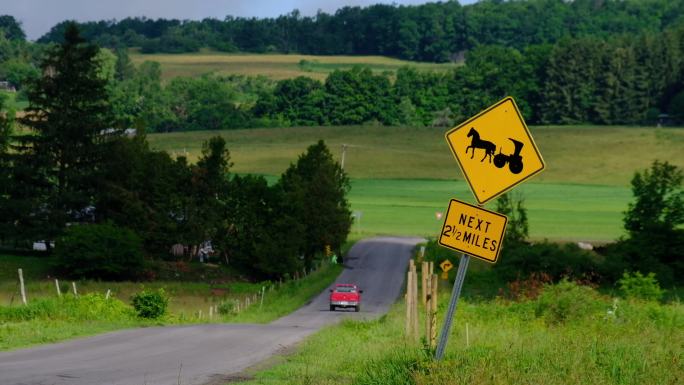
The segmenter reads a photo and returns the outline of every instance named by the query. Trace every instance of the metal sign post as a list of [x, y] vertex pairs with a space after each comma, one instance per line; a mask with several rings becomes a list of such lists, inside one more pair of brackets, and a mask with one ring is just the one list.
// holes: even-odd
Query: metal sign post
[[463, 253], [459, 263], [457, 274], [453, 288], [446, 316], [439, 340], [435, 356], [436, 360], [441, 360], [443, 358], [446, 345], [448, 341], [448, 336], [449, 336], [453, 318], [461, 291], [465, 277], [470, 258], [470, 256]]
[[[507, 222], [507, 218], [503, 215], [483, 209], [483, 204], [544, 170], [545, 164], [512, 97], [507, 97], [456, 127], [447, 132], [445, 137], [479, 205], [477, 207], [452, 199], [438, 243], [443, 246], [463, 253], [461, 257], [446, 316], [435, 355], [436, 361], [443, 358], [454, 315], [471, 255], [491, 263], [497, 261]], [[476, 152], [483, 157], [475, 157]]]

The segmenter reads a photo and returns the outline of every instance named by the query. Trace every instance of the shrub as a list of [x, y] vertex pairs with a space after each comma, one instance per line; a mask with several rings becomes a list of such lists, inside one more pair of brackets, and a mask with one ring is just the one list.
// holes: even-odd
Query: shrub
[[73, 226], [68, 228], [65, 234], [56, 244], [55, 253], [57, 260], [58, 267], [68, 274], [81, 278], [89, 278], [109, 280], [122, 280], [136, 278], [142, 270], [144, 262], [140, 238], [129, 229], [116, 226], [111, 223]]
[[507, 293], [500, 289], [500, 295], [505, 295], [509, 298], [517, 301], [525, 299], [534, 299], [539, 296], [546, 285], [552, 283], [552, 279], [548, 274], [542, 273], [532, 273], [526, 278], [522, 279], [522, 278], [506, 283]]
[[237, 304], [235, 300], [228, 300], [221, 302], [218, 306], [218, 313], [222, 315], [229, 315], [235, 313], [237, 308]]
[[617, 282], [624, 297], [627, 298], [633, 298], [656, 301], [660, 300], [663, 297], [664, 293], [655, 277], [655, 273], [650, 273], [645, 276], [638, 272], [632, 273], [624, 272], [622, 278]]
[[169, 299], [164, 290], [165, 289], [159, 289], [158, 291], [154, 292], [144, 290], [136, 294], [132, 298], [132, 303], [139, 317], [151, 319], [156, 319], [165, 315], [168, 307]]
[[[684, 190], [682, 186], [684, 179], [684, 170], [668, 163], [655, 160], [650, 168], [640, 172], [636, 172], [631, 182], [632, 190], [635, 200], [629, 204], [623, 219], [624, 227], [628, 232], [629, 238], [617, 242], [614, 246], [607, 248], [606, 271], [620, 267], [621, 269], [612, 271], [618, 273], [625, 270], [655, 272], [664, 285], [684, 282], [684, 232], [681, 228], [684, 223]], [[612, 276], [616, 280], [621, 277]]]
[[622, 272], [627, 271], [653, 272], [658, 278], [659, 283], [664, 286], [684, 283], [684, 230], [677, 229], [669, 231], [665, 230], [657, 234], [652, 234], [647, 237], [639, 237], [624, 239], [608, 245], [598, 251], [605, 256], [605, 260], [601, 267], [602, 275], [612, 282], [616, 282], [622, 278]]
[[541, 243], [531, 244], [520, 242], [515, 242], [508, 244], [504, 243], [500, 260], [493, 268], [503, 280], [508, 282], [529, 277], [534, 273], [543, 273], [547, 275], [555, 282], [562, 278], [579, 279], [593, 278], [596, 274], [597, 266], [591, 253], [580, 249], [575, 243], [561, 245], [545, 241]]
[[547, 322], [552, 324], [563, 323], [568, 321], [577, 320], [596, 313], [604, 308], [605, 304], [600, 298], [597, 292], [589, 286], [582, 286], [570, 281], [564, 279], [556, 285], [547, 285], [537, 299], [535, 312], [536, 316], [544, 318]]

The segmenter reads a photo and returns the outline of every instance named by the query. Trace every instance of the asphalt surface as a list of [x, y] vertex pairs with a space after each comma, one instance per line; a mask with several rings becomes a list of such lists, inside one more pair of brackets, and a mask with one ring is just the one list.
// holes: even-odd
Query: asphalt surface
[[383, 315], [397, 299], [401, 291], [411, 251], [423, 239], [415, 238], [382, 237], [360, 241], [350, 250], [344, 261], [345, 268], [335, 283], [356, 283], [363, 291], [361, 312], [355, 314], [354, 310], [329, 312], [327, 289], [302, 308], [267, 325], [243, 324], [218, 324], [132, 329], [33, 348], [0, 353], [0, 385], [39, 384], [43, 385], [70, 384], [164, 385], [221, 384], [232, 378], [231, 376], [295, 344], [322, 327], [347, 317], [368, 319]]

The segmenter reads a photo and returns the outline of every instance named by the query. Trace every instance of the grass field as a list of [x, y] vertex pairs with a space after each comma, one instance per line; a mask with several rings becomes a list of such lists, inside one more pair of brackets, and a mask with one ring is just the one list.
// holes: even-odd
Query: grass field
[[[342, 143], [348, 145], [344, 168], [352, 179], [438, 179], [447, 180], [462, 179], [462, 174], [444, 139], [445, 128], [430, 128], [367, 126], [345, 126], [341, 127], [314, 127], [182, 132], [163, 134], [150, 134], [148, 138], [152, 147], [178, 154], [186, 154], [192, 162], [197, 159], [203, 142], [216, 134], [226, 138], [234, 165], [232, 171], [239, 173], [253, 173], [278, 176], [310, 145], [320, 139], [324, 140], [339, 161]], [[634, 172], [648, 167], [654, 159], [666, 160], [680, 167], [684, 167], [684, 129], [666, 128], [617, 127], [540, 126], [530, 128], [547, 166], [545, 171], [532, 180], [536, 183], [570, 183], [600, 185], [628, 186]]]
[[[444, 129], [399, 127], [354, 126], [350, 127], [316, 127], [242, 130], [214, 132], [204, 131], [148, 135], [152, 146], [178, 154], [186, 154], [192, 160], [197, 158], [203, 141], [219, 133], [227, 140], [236, 173], [255, 173], [274, 176], [281, 174], [311, 143], [323, 138], [339, 161], [342, 143], [348, 144], [344, 167], [352, 179], [352, 189], [349, 197], [353, 210], [361, 212], [361, 221], [353, 229], [356, 235], [391, 234], [434, 236], [439, 232], [441, 221], [436, 220], [435, 213], [444, 211], [450, 198], [472, 201], [472, 196], [443, 137]], [[522, 193], [529, 211], [530, 232], [533, 239], [570, 240], [605, 242], [613, 240], [622, 235], [622, 215], [632, 197], [629, 183], [635, 171], [648, 168], [654, 159], [666, 160], [684, 169], [684, 130], [672, 128], [598, 127], [550, 127], [531, 127], [532, 133], [547, 164], [547, 169], [538, 176], [516, 188], [516, 192]]]
[[[401, 301], [385, 316], [376, 321], [362, 322], [347, 320], [339, 326], [324, 329], [305, 341], [296, 353], [271, 361], [271, 366], [242, 374], [253, 378], [247, 385], [323, 384], [330, 385], [413, 385], [450, 385], [465, 384], [486, 385], [523, 384], [549, 385], [566, 384], [587, 385], [630, 384], [679, 384], [684, 377], [682, 350], [684, 343], [684, 307], [678, 302], [666, 305], [596, 296], [590, 289], [565, 292], [547, 299], [512, 302], [497, 300], [474, 302], [463, 300], [459, 303], [444, 361], [431, 361], [432, 352], [424, 351], [419, 341], [406, 338], [404, 330], [405, 308]], [[438, 315], [443, 316], [448, 300], [448, 288], [442, 287]], [[422, 320], [418, 332], [424, 334]]]
[[361, 65], [371, 68], [374, 72], [395, 71], [400, 67], [409, 65], [424, 70], [446, 70], [457, 66], [452, 63], [442, 64], [413, 62], [378, 56], [321, 56], [290, 54], [232, 54], [203, 50], [198, 53], [186, 54], [143, 54], [131, 49], [130, 58], [137, 65], [145, 61], [155, 61], [161, 63], [162, 77], [165, 80], [180, 76], [198, 76], [206, 74], [229, 75], [234, 74], [252, 76], [262, 75], [277, 80], [302, 76], [307, 76], [323, 81], [331, 71], [338, 69], [349, 69], [357, 65]]
[[[622, 213], [631, 199], [631, 191], [628, 187], [545, 183], [527, 183], [516, 188], [516, 194], [521, 193], [525, 200], [525, 206], [528, 210], [531, 239], [539, 240], [546, 239], [560, 241], [585, 241], [603, 243], [616, 239], [623, 234]], [[352, 229], [353, 233], [367, 236], [377, 234], [438, 236], [444, 219], [437, 219], [436, 212], [445, 213], [449, 200], [453, 198], [475, 203], [467, 184], [462, 181], [418, 180], [361, 180], [352, 180], [352, 189], [349, 196], [353, 211], [361, 211], [361, 218]], [[487, 207], [495, 210], [495, 203], [491, 203]]]

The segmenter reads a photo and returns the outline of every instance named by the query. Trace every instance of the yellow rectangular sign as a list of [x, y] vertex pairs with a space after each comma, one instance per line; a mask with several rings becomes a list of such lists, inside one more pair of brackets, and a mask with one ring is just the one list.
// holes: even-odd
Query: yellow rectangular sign
[[501, 214], [474, 206], [458, 200], [451, 199], [438, 243], [442, 246], [465, 253], [474, 257], [479, 258], [494, 264], [498, 258], [507, 222], [507, 217]]
[[483, 204], [542, 171], [545, 165], [540, 153], [512, 97], [507, 97], [456, 127], [447, 132], [445, 137], [478, 203]]

